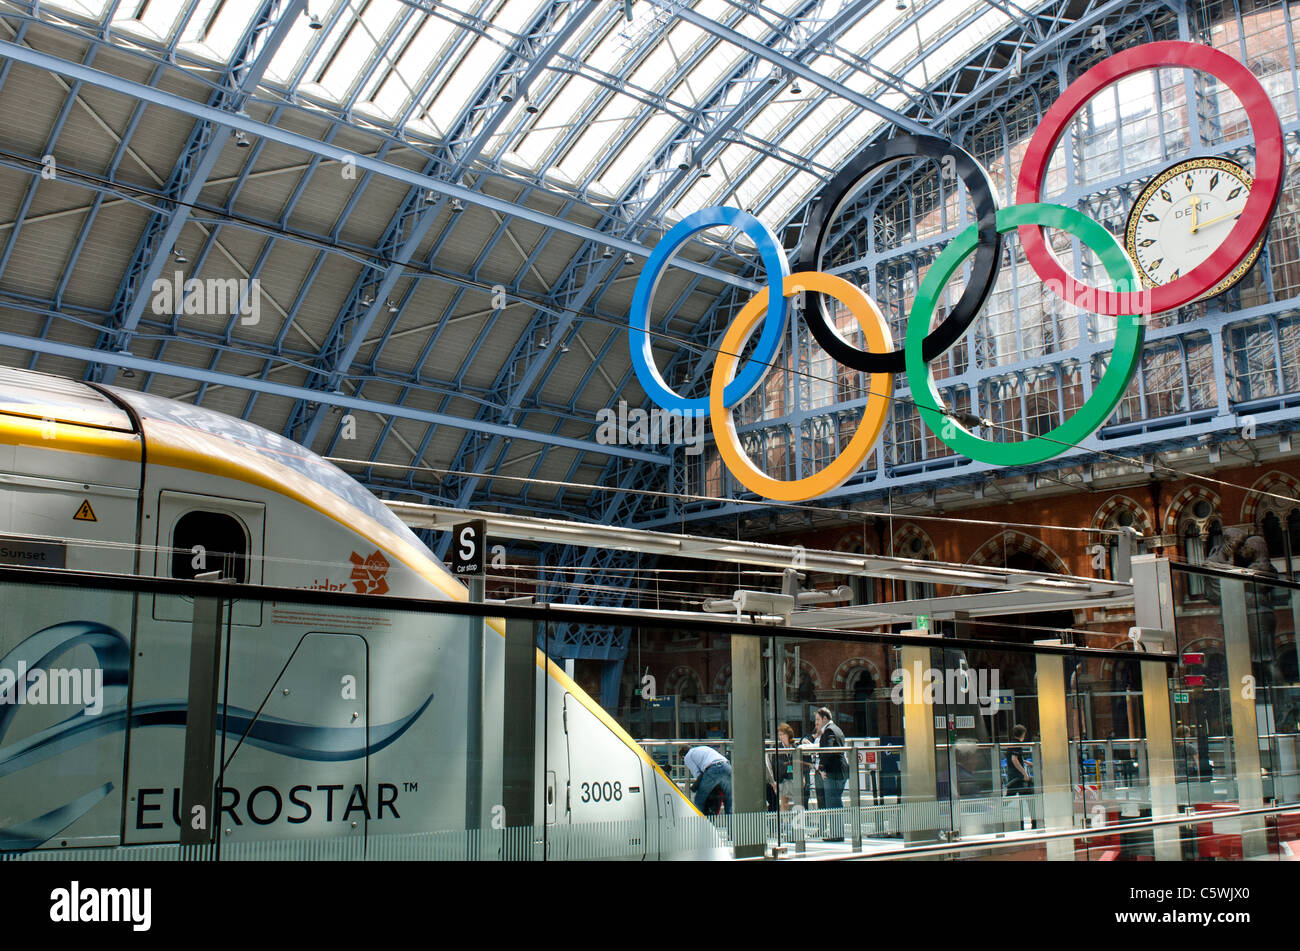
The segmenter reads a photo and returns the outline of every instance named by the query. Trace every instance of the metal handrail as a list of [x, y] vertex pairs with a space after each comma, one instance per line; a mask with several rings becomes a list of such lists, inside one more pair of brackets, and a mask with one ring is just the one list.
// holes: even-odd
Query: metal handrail
[[808, 856], [804, 861], [838, 861], [858, 859], [882, 859], [916, 855], [938, 855], [973, 851], [979, 849], [1004, 849], [1056, 839], [1088, 839], [1117, 833], [1126, 834], [1168, 826], [1188, 826], [1254, 816], [1300, 814], [1300, 803], [1287, 804], [1233, 812], [1191, 813], [1134, 823], [1099, 826], [1086, 829], [1036, 833], [1008, 839], [995, 839], [956, 845], [948, 843], [914, 846], [902, 849], [888, 849], [867, 853], [855, 853]]

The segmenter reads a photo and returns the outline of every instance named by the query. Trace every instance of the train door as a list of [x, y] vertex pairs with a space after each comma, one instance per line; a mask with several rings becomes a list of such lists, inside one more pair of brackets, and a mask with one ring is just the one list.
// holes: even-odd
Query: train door
[[569, 858], [619, 858], [644, 859], [646, 851], [646, 791], [641, 758], [570, 693], [564, 695], [564, 713], [569, 765]]
[[562, 688], [551, 689], [554, 683], [551, 677], [545, 677], [543, 689], [548, 691], [546, 696], [550, 701], [544, 718], [544, 728], [547, 732], [546, 761], [543, 766], [542, 811], [545, 828], [545, 852], [547, 860], [562, 861], [568, 857], [568, 831], [570, 827], [571, 794], [569, 752], [566, 731], [565, 703], [562, 698], [557, 709], [555, 699], [567, 697]]
[[[154, 572], [156, 576], [187, 579], [212, 571], [220, 571], [223, 577], [250, 584], [262, 583], [266, 507], [264, 503], [163, 490], [159, 495]], [[154, 598], [154, 619], [162, 621], [190, 621], [193, 615], [192, 599], [160, 594]], [[256, 626], [261, 624], [262, 604], [256, 600], [236, 602], [232, 619], [235, 625]]]
[[[307, 839], [339, 846], [339, 839], [355, 839], [357, 848], [363, 846], [369, 821], [396, 814], [396, 786], [369, 783], [368, 644], [357, 634], [314, 632], [303, 635], [285, 663], [275, 641], [259, 631], [235, 632], [223, 691], [228, 688], [229, 704], [225, 717], [218, 713], [218, 776], [222, 788], [218, 816], [222, 847], [249, 841]], [[244, 687], [269, 666], [279, 673], [269, 685], [252, 692]], [[361, 857], [346, 846], [336, 857]], [[291, 851], [284, 858], [306, 858]]]

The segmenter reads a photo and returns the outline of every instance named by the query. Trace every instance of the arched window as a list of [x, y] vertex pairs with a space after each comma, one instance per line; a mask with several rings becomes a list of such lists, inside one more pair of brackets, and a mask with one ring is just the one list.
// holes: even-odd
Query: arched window
[[1286, 576], [1293, 576], [1300, 558], [1300, 505], [1278, 501], [1275, 505], [1271, 499], [1269, 504], [1262, 508], [1257, 516], [1257, 530], [1267, 543], [1269, 557], [1278, 571]]

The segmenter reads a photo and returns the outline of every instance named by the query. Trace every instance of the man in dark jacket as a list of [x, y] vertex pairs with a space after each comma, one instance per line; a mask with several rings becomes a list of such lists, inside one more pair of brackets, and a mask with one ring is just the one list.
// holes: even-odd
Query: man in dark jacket
[[[826, 841], [843, 841], [842, 815], [838, 812], [842, 807], [842, 798], [849, 774], [846, 754], [842, 752], [819, 753], [819, 772], [823, 779], [826, 796], [822, 808], [836, 810], [830, 817]], [[846, 744], [845, 737], [841, 729], [832, 721], [829, 709], [823, 706], [815, 712], [816, 723], [820, 733], [819, 748], [843, 748]]]

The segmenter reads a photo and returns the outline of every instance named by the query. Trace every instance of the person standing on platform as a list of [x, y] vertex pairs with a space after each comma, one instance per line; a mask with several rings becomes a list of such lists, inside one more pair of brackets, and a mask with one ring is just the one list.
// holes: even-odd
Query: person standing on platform
[[[1032, 777], [1025, 762], [1026, 751], [1023, 746], [1015, 745], [1006, 749], [1005, 791], [1007, 795], [1032, 795], [1033, 791]], [[1021, 724], [1016, 724], [1011, 730], [1011, 739], [1014, 744], [1021, 744], [1025, 742], [1028, 730]]]
[[[839, 811], [842, 807], [842, 796], [848, 777], [847, 755], [841, 750], [834, 752], [823, 752], [819, 754], [819, 774], [823, 779], [825, 802], [820, 804], [825, 808], [835, 810], [831, 817], [825, 841], [843, 841], [842, 816]], [[830, 709], [823, 707], [817, 710], [815, 716], [820, 735], [819, 745], [821, 749], [846, 747], [844, 732], [832, 721]]]
[[[793, 752], [778, 752], [773, 755], [776, 765], [774, 772], [778, 783], [779, 805], [780, 811], [784, 813], [790, 810], [795, 794], [794, 779]], [[779, 750], [794, 750], [794, 729], [787, 723], [782, 721], [777, 730]]]
[[692, 787], [695, 791], [694, 802], [700, 812], [708, 815], [707, 804], [711, 794], [717, 790], [721, 797], [726, 814], [732, 814], [732, 768], [724, 756], [713, 748], [705, 746], [692, 747], [685, 755], [684, 762], [692, 776]]

